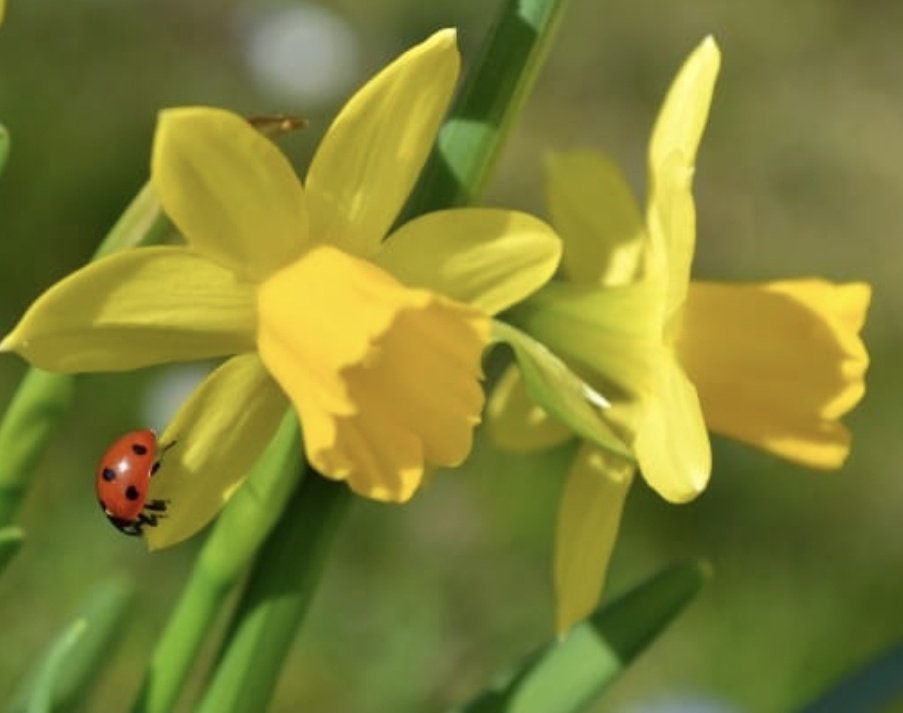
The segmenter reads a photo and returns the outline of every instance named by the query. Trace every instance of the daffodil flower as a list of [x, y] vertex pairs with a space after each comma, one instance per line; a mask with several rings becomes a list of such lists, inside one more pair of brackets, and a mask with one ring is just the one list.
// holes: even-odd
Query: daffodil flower
[[0, 346], [45, 369], [73, 372], [124, 370], [168, 362], [232, 356], [200, 385], [163, 434], [162, 441], [175, 441], [151, 487], [151, 498], [170, 500], [167, 517], [145, 531], [151, 548], [171, 544], [193, 534], [216, 514], [269, 441], [290, 403], [300, 416], [307, 458], [316, 469], [367, 497], [396, 503], [408, 499], [420, 484], [426, 464], [454, 466], [466, 458], [483, 407], [480, 356], [490, 337], [490, 316], [522, 299], [550, 278], [560, 260], [560, 240], [544, 222], [519, 212], [484, 208], [446, 210], [427, 214], [392, 229], [434, 140], [459, 73], [455, 33], [445, 29], [402, 55], [354, 94], [326, 132], [302, 184], [279, 149], [236, 114], [213, 108], [179, 108], [161, 112], [152, 151], [151, 181], [164, 209], [185, 238], [186, 246], [138, 248], [102, 259], [65, 278], [40, 296]]
[[[802, 465], [825, 470], [841, 466], [850, 449], [850, 433], [838, 420], [863, 397], [868, 355], [859, 336], [871, 294], [868, 284], [835, 284], [818, 278], [737, 285], [689, 280], [695, 241], [695, 213], [691, 184], [698, 145], [705, 126], [720, 59], [715, 41], [708, 37], [690, 56], [673, 83], [655, 124], [649, 150], [649, 195], [645, 220], [621, 173], [609, 160], [588, 151], [554, 156], [548, 166], [548, 195], [552, 220], [564, 242], [563, 269], [568, 281], [551, 283], [509, 313], [510, 319], [571, 363], [596, 388], [615, 399], [613, 407], [601, 413], [632, 448], [646, 483], [671, 502], [687, 502], [706, 488], [712, 466], [707, 428]], [[635, 467], [630, 462], [584, 443], [569, 473], [559, 511], [555, 569], [559, 628], [562, 632], [596, 605]], [[520, 450], [559, 443], [572, 435], [531, 406], [527, 414], [519, 375], [512, 370], [505, 374], [489, 402], [490, 430], [501, 445]]]

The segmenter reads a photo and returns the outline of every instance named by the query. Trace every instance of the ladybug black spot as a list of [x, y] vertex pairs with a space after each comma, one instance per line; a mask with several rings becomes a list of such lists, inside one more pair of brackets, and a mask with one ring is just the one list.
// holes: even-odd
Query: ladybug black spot
[[131, 447], [133, 451], [136, 455], [142, 456], [146, 454], [148, 449], [143, 445], [139, 443], [132, 443]]
[[133, 485], [129, 485], [125, 492], [126, 499], [133, 501], [139, 499], [140, 495], [138, 488]]
[[102, 476], [105, 481], [111, 481], [115, 480], [116, 476], [116, 471], [108, 467], [105, 467], [102, 472]]

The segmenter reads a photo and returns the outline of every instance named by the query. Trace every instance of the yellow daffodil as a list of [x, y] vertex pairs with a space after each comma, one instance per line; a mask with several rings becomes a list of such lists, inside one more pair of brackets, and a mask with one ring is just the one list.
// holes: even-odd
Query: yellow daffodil
[[[609, 160], [588, 151], [554, 156], [548, 166], [549, 211], [565, 245], [562, 263], [568, 282], [553, 282], [510, 312], [511, 321], [548, 345], [615, 404], [602, 414], [632, 448], [644, 479], [668, 501], [686, 502], [705, 489], [712, 464], [707, 428], [814, 469], [838, 468], [850, 450], [850, 433], [838, 420], [862, 398], [868, 355], [859, 336], [870, 297], [870, 286], [808, 279], [748, 284], [689, 282], [695, 239], [695, 213], [691, 185], [697, 148], [704, 129], [720, 60], [716, 43], [709, 37], [694, 51], [674, 80], [654, 127], [649, 150], [649, 195], [645, 220], [621, 173]], [[568, 476], [559, 511], [555, 569], [559, 629], [563, 631], [596, 606], [635, 466], [612, 454], [583, 443]], [[561, 442], [572, 435], [531, 408], [528, 413], [518, 373], [506, 372], [490, 402], [490, 429], [501, 445], [520, 450]]]
[[343, 480], [366, 497], [395, 502], [407, 500], [420, 484], [425, 464], [452, 466], [465, 459], [483, 406], [480, 354], [490, 338], [490, 317], [540, 287], [556, 271], [561, 243], [548, 225], [527, 215], [500, 209], [457, 209], [429, 213], [392, 230], [398, 214], [425, 161], [453, 91], [460, 67], [454, 31], [444, 30], [404, 54], [355, 93], [326, 132], [302, 184], [277, 147], [236, 114], [212, 108], [174, 108], [161, 113], [154, 140], [150, 179], [165, 211], [185, 238], [186, 246], [138, 248], [97, 261], [51, 287], [33, 305], [0, 346], [45, 369], [73, 372], [135, 369], [150, 364], [234, 355], [200, 385], [163, 434], [163, 441], [175, 441], [151, 487], [151, 497], [170, 500], [167, 517], [146, 532], [151, 547], [165, 546], [189, 536], [215, 515], [269, 441], [290, 402], [300, 416], [307, 459], [326, 477]]

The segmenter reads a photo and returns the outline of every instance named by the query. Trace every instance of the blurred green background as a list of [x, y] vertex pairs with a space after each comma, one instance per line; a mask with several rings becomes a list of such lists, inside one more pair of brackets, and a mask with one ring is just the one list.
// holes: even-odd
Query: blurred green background
[[[876, 294], [865, 335], [873, 358], [867, 398], [850, 419], [856, 446], [845, 470], [828, 474], [809, 472], [716, 439], [714, 482], [696, 503], [669, 507], [641, 485], [630, 497], [608, 590], [615, 593], [675, 559], [701, 555], [713, 562], [716, 578], [688, 612], [595, 707], [595, 711], [784, 711], [804, 702], [841, 674], [903, 637], [903, 489], [900, 421], [903, 300], [898, 233], [903, 222], [903, 54], [899, 51], [903, 5], [888, 1], [770, 0], [754, 3], [573, 0], [554, 50], [505, 154], [486, 201], [544, 213], [540, 162], [544, 149], [592, 146], [613, 153], [642, 191], [645, 143], [664, 89], [691, 47], [712, 32], [723, 50], [723, 69], [697, 167], [699, 234], [696, 275], [712, 279], [761, 279], [812, 275], [872, 281]], [[8, 330], [37, 293], [82, 264], [145, 178], [156, 109], [186, 103], [220, 104], [250, 115], [284, 110], [305, 115], [311, 127], [283, 143], [300, 168], [344, 95], [390, 59], [440, 26], [457, 25], [465, 61], [474, 57], [496, 3], [342, 0], [321, 6], [282, 1], [86, 0], [69, 2], [12, 0], [0, 32], [0, 119], [12, 132], [12, 153], [0, 186], [0, 330]], [[359, 502], [344, 527], [326, 576], [279, 685], [273, 710], [437, 712], [476, 693], [496, 672], [551, 635], [552, 605], [548, 573], [554, 515], [568, 447], [531, 459], [502, 456], [481, 440], [470, 464], [459, 471], [439, 473], [413, 503], [401, 508]], [[126, 375], [95, 375], [81, 380], [76, 408], [59, 434], [20, 513], [29, 541], [0, 580], [0, 695], [9, 692], [90, 591], [110, 575], [133, 580], [140, 586], [120, 648], [109, 653], [106, 675], [88, 710], [126, 710], [137, 689], [149, 652], [191, 565], [200, 538], [155, 556], [111, 528], [95, 505], [92, 469], [107, 444], [124, 429], [163, 423], [196, 371], [157, 369]], [[6, 404], [25, 368], [17, 357], [0, 358], [0, 403]]]

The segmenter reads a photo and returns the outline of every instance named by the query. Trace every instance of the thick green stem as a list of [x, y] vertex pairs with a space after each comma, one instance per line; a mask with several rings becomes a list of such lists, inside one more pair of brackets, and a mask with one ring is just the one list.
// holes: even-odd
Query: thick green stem
[[255, 465], [245, 482], [224, 508], [203, 547], [182, 596], [170, 618], [156, 647], [142, 688], [133, 711], [143, 713], [166, 713], [173, 710], [199, 650], [229, 593], [238, 582], [259, 547], [275, 524], [303, 473], [297, 420], [292, 409], [285, 417], [273, 441]]
[[26, 374], [0, 424], [0, 527], [10, 523], [30, 483], [46, 446], [55, 432], [58, 425], [69, 410], [74, 396], [74, 379], [70, 376], [45, 372], [37, 369], [30, 369]]
[[482, 53], [470, 74], [440, 133], [439, 138], [415, 191], [408, 203], [405, 215], [411, 217], [442, 208], [474, 203], [482, 193], [514, 123], [539, 74], [567, 4], [566, 0], [506, 0], [483, 45]]
[[297, 491], [284, 515], [261, 551], [238, 609], [221, 657], [199, 709], [200, 713], [241, 713], [266, 710], [284, 661], [315, 591], [336, 531], [351, 498], [347, 485], [332, 482], [312, 472]]

